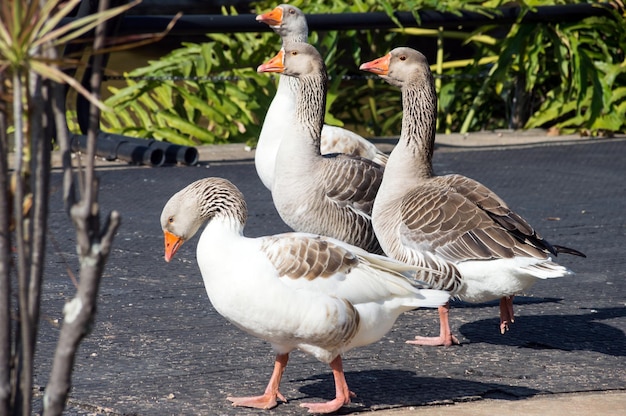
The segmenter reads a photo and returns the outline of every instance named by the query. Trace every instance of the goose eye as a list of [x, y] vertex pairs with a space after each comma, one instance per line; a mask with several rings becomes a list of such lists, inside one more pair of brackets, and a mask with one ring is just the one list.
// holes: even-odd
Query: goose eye
[[291, 55], [294, 56], [298, 55], [298, 52], [297, 51], [293, 51], [292, 50]]
[[293, 15], [294, 13], [295, 15], [295, 10], [291, 9], [290, 8], [289, 13]]
[[174, 217], [169, 217], [168, 221], [169, 223], [173, 223], [174, 221]]
[[404, 61], [408, 58], [404, 55], [402, 55], [398, 58], [402, 61]]

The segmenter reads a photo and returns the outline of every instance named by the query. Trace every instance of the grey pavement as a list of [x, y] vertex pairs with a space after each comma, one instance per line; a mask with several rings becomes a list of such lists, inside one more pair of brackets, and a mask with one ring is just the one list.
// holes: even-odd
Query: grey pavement
[[[540, 282], [515, 299], [517, 321], [506, 335], [499, 334], [497, 302], [476, 305], [453, 301], [451, 324], [463, 345], [447, 348], [417, 347], [403, 343], [416, 335], [435, 335], [439, 330], [436, 310], [419, 310], [404, 314], [386, 337], [370, 346], [349, 352], [343, 359], [347, 381], [357, 396], [340, 414], [372, 413], [376, 415], [484, 415], [497, 413], [535, 415], [615, 414], [626, 410], [626, 138], [598, 139], [572, 137], [550, 138], [536, 132], [520, 134], [495, 134], [439, 137], [433, 165], [439, 174], [458, 172], [482, 181], [507, 201], [551, 242], [585, 251], [587, 259], [562, 255], [556, 260], [576, 272], [576, 276]], [[92, 333], [84, 340], [77, 358], [67, 414], [154, 415], [303, 415], [306, 411], [297, 405], [305, 400], [329, 400], [335, 392], [329, 367], [306, 355], [294, 351], [280, 389], [290, 401], [269, 411], [232, 408], [226, 396], [261, 394], [274, 364], [270, 345], [245, 334], [218, 315], [208, 301], [195, 260], [195, 239], [183, 246], [172, 263], [164, 263], [159, 214], [168, 197], [194, 180], [208, 176], [222, 176], [234, 182], [243, 191], [251, 211], [245, 235], [256, 236], [288, 231], [273, 208], [270, 194], [259, 181], [253, 163], [253, 152], [237, 144], [201, 147], [198, 167], [171, 166], [156, 168], [132, 166], [122, 163], [99, 162], [101, 211], [120, 210], [123, 219], [101, 285], [97, 317]], [[68, 272], [77, 273], [74, 231], [62, 208], [60, 171], [55, 169], [52, 178], [50, 233], [35, 374], [37, 386], [45, 386], [62, 316], [62, 306], [75, 292]], [[388, 152], [394, 145], [393, 138], [373, 140]]]

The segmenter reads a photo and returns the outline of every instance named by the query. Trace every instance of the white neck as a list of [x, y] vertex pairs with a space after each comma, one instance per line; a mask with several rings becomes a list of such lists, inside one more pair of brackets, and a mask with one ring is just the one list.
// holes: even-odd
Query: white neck
[[[243, 235], [243, 224], [232, 217], [219, 217], [211, 220], [205, 227], [200, 236], [196, 250], [197, 261], [201, 270], [211, 270], [220, 265], [220, 264], [228, 263], [224, 261], [238, 251], [236, 248], [241, 241], [247, 239]], [[215, 276], [215, 273], [210, 274]]]
[[298, 84], [297, 79], [290, 76], [280, 75], [277, 91], [275, 96], [271, 103], [264, 120], [255, 152], [255, 166], [258, 174], [265, 187], [271, 190], [275, 179], [275, 169], [278, 150], [281, 143], [285, 138], [289, 137], [292, 128], [295, 123], [295, 109]]
[[312, 75], [293, 80], [298, 81], [295, 109], [291, 123], [289, 137], [283, 140], [279, 148], [277, 164], [285, 163], [292, 164], [321, 155], [320, 150], [321, 131], [324, 119], [326, 95], [326, 88], [324, 75]]

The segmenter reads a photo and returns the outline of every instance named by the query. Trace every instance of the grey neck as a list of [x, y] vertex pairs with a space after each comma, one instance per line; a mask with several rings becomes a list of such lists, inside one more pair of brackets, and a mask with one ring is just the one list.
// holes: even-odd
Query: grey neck
[[320, 147], [321, 133], [324, 122], [325, 109], [326, 103], [327, 79], [325, 71], [311, 75], [300, 77], [299, 82], [295, 112], [296, 120], [302, 131], [311, 141], [312, 146], [315, 148], [316, 153], [320, 154]]
[[432, 75], [429, 74], [429, 78], [426, 82], [414, 83], [406, 85], [402, 88], [402, 95], [403, 115], [400, 141], [412, 155], [414, 159], [419, 159], [419, 163], [413, 166], [421, 166], [424, 175], [433, 175], [432, 159], [436, 132], [437, 98], [432, 79]]

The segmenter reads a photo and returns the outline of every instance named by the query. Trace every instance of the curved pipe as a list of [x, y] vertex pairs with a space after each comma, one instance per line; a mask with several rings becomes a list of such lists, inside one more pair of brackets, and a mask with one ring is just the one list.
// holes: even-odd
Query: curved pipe
[[[98, 156], [110, 161], [120, 159], [135, 164], [142, 164], [154, 166], [162, 166], [165, 162], [165, 154], [163, 150], [158, 148], [151, 148], [145, 145], [139, 145], [126, 140], [118, 139], [123, 137], [115, 138], [105, 134], [99, 134], [97, 138], [95, 153]], [[80, 151], [85, 152], [87, 148], [87, 136], [83, 135], [73, 135], [71, 139], [71, 147], [72, 151], [76, 152]]]
[[[160, 166], [165, 163], [172, 164], [196, 165], [199, 160], [199, 153], [195, 147], [178, 145], [153, 139], [142, 139], [107, 133], [103, 132], [99, 132], [97, 136], [96, 151], [97, 156], [110, 160], [121, 159], [133, 163]], [[82, 135], [75, 135], [72, 139], [72, 151], [86, 150], [86, 136]]]
[[165, 163], [172, 164], [178, 163], [186, 165], [196, 165], [199, 160], [199, 154], [196, 148], [188, 146], [178, 145], [153, 139], [144, 139], [101, 133], [102, 134], [116, 139], [121, 140], [155, 149], [161, 149], [165, 155]]

